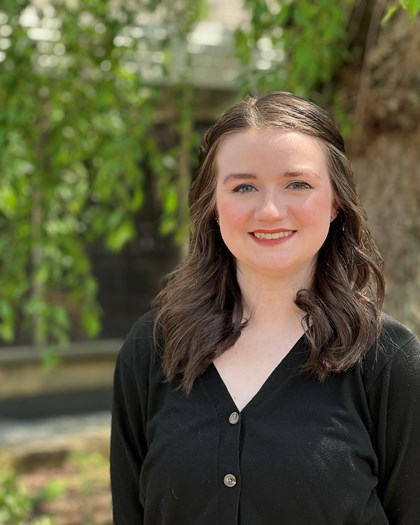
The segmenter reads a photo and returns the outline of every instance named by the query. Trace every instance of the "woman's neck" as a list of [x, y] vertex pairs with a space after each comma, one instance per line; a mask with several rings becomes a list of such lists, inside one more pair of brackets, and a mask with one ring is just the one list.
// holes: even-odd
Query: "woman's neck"
[[310, 279], [301, 276], [291, 279], [290, 278], [284, 279], [276, 277], [270, 278], [258, 274], [248, 273], [238, 271], [237, 279], [241, 290], [245, 318], [252, 318], [253, 323], [258, 322], [258, 324], [269, 324], [274, 321], [277, 323], [284, 324], [298, 320], [300, 323], [305, 313], [296, 306], [295, 302], [295, 298], [298, 291], [309, 286]]

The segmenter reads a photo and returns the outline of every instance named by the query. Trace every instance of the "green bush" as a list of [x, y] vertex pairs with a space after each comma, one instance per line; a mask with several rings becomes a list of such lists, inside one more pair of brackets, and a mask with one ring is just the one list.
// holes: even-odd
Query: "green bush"
[[[49, 517], [45, 516], [34, 517], [35, 506], [43, 499], [44, 491], [47, 498], [51, 497], [50, 491], [48, 487], [35, 495], [30, 495], [27, 490], [18, 480], [14, 472], [10, 471], [0, 476], [0, 525], [52, 525], [53, 523]], [[54, 491], [54, 498], [59, 496], [58, 492]]]

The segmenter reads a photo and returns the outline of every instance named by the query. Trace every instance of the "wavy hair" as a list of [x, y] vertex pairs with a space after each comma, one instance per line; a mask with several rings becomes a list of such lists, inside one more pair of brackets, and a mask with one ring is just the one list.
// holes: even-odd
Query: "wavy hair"
[[358, 200], [353, 173], [345, 151], [344, 141], [329, 114], [313, 103], [289, 93], [275, 92], [257, 99], [248, 97], [227, 110], [204, 135], [200, 153], [200, 167], [190, 192], [190, 205], [192, 229], [188, 256], [169, 277], [167, 284], [155, 299], [157, 314], [155, 322], [155, 335], [163, 338], [163, 366], [165, 377], [169, 382], [179, 376], [181, 389], [188, 393], [196, 380], [216, 358], [236, 342], [247, 321], [243, 322], [243, 306], [240, 288], [237, 281], [235, 260], [223, 241], [216, 220], [215, 194], [217, 174], [215, 161], [219, 146], [231, 134], [251, 129], [262, 130], [273, 127], [290, 129], [319, 139], [326, 152], [330, 178], [339, 212], [335, 220], [331, 223], [328, 235], [318, 254], [311, 288], [298, 291], [294, 302], [305, 313], [303, 323], [309, 347], [308, 358], [301, 370], [323, 381], [332, 373], [344, 372], [360, 362], [379, 336], [385, 287], [381, 258], [370, 233], [365, 213]]

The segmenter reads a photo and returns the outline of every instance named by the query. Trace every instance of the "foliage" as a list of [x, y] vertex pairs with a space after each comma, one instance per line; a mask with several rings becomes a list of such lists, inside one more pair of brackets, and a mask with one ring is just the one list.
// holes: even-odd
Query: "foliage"
[[[154, 155], [150, 155], [151, 166], [154, 175], [156, 192], [162, 203], [162, 211], [160, 227], [160, 232], [163, 236], [172, 235], [176, 243], [181, 246], [182, 252], [186, 251], [189, 235], [189, 220], [188, 197], [192, 174], [195, 167], [197, 149], [200, 141], [200, 137], [195, 130], [195, 117], [193, 113], [196, 91], [190, 82], [191, 64], [191, 56], [185, 46], [189, 35], [197, 23], [209, 14], [208, 0], [181, 0], [171, 3], [167, 0], [155, 0], [154, 4], [165, 11], [161, 14], [161, 24], [170, 27], [171, 40], [167, 48], [167, 75], [172, 78], [171, 92], [172, 130], [177, 138], [176, 144], [168, 149], [162, 150], [157, 141], [149, 146]], [[176, 75], [171, 69], [172, 58], [179, 58], [178, 54], [183, 54], [181, 59], [183, 65]]]
[[251, 66], [244, 76], [244, 90], [257, 93], [275, 90], [288, 90], [307, 97], [319, 98], [318, 90], [322, 85], [324, 93], [329, 92], [328, 88], [339, 68], [349, 56], [346, 44], [346, 27], [354, 5], [354, 0], [345, 0], [338, 2], [331, 0], [323, 0], [316, 2], [305, 0], [284, 2], [283, 0], [245, 0], [245, 5], [251, 16], [250, 27], [236, 30], [236, 47], [238, 55], [250, 66], [255, 49], [269, 47], [279, 53], [278, 67], [268, 69]]
[[[156, 108], [164, 104], [167, 91], [156, 83], [165, 76], [171, 77], [171, 60], [195, 24], [206, 15], [207, 0], [141, 0], [116, 4], [111, 0], [62, 1], [4, 0], [0, 9], [0, 99], [4, 102], [0, 117], [0, 166], [2, 181], [0, 189], [0, 340], [13, 341], [17, 325], [23, 322], [36, 344], [65, 343], [70, 326], [67, 305], [75, 303], [80, 307], [83, 325], [88, 335], [95, 336], [100, 328], [100, 312], [96, 299], [97, 287], [85, 249], [88, 243], [103, 241], [109, 251], [118, 251], [136, 235], [134, 217], [143, 204], [144, 166], [153, 171], [154, 185], [163, 205], [162, 234], [175, 234], [179, 243], [186, 240], [188, 228], [187, 197], [197, 139], [192, 108], [195, 94], [188, 82], [188, 59], [184, 71], [172, 87], [174, 128], [179, 141], [173, 149], [163, 151], [152, 134]], [[347, 28], [356, 0], [298, 0], [244, 0], [244, 8], [249, 15], [249, 23], [237, 28], [235, 35], [236, 51], [245, 66], [245, 72], [239, 80], [241, 91], [238, 96], [283, 88], [311, 98], [323, 105], [332, 107], [335, 94], [334, 81], [343, 64], [349, 59]], [[397, 7], [407, 10], [411, 19], [420, 11], [420, 0], [399, 0], [388, 14], [388, 18]], [[263, 51], [272, 61], [260, 59]]]
[[35, 510], [40, 501], [56, 499], [61, 495], [61, 491], [54, 484], [50, 484], [43, 490], [31, 496], [24, 486], [19, 483], [16, 476], [13, 472], [9, 471], [0, 475], [0, 525], [53, 525], [51, 519], [46, 516], [34, 517]]
[[385, 23], [395, 14], [397, 10], [402, 8], [407, 11], [411, 20], [413, 20], [420, 11], [420, 0], [400, 0], [390, 7], [387, 11], [383, 19], [383, 23]]
[[[78, 453], [73, 453], [69, 462], [73, 466], [75, 474], [77, 475], [78, 485], [77, 490], [87, 498], [97, 492], [101, 487], [108, 486], [109, 480], [109, 460], [99, 453], [93, 453], [80, 452]], [[73, 485], [73, 491], [75, 488]]]
[[[315, 2], [308, 0], [244, 0], [245, 7], [250, 15], [250, 23], [236, 30], [236, 53], [248, 67], [241, 81], [242, 93], [250, 92], [256, 94], [276, 90], [288, 90], [305, 97], [313, 98], [322, 105], [328, 106], [334, 104], [334, 81], [337, 74], [346, 62], [352, 59], [348, 44], [348, 33], [349, 23], [358, 3], [354, 0], [322, 0]], [[388, 19], [399, 8], [406, 10], [412, 20], [420, 10], [420, 0], [400, 0], [390, 8], [384, 18]], [[274, 68], [257, 60], [256, 51], [265, 49], [277, 57], [277, 67]]]
[[4, 451], [0, 455], [0, 525], [52, 525], [68, 522], [70, 512], [74, 514], [73, 518], [79, 523], [84, 525], [103, 522], [104, 516], [108, 516], [111, 524], [111, 495], [109, 489], [109, 460], [105, 441], [100, 440], [99, 446], [103, 450], [103, 454], [83, 447], [74, 452], [70, 450], [63, 462], [46, 465], [42, 463], [32, 463], [28, 472], [25, 463], [25, 455], [19, 455], [17, 466], [15, 454]]
[[[65, 302], [80, 304], [84, 328], [89, 336], [98, 334], [100, 313], [96, 300], [96, 285], [85, 249], [87, 243], [103, 240], [110, 251], [118, 251], [136, 234], [133, 217], [143, 203], [143, 173], [141, 168], [147, 160], [161, 176], [168, 171], [149, 135], [162, 91], [152, 86], [149, 80], [165, 74], [172, 41], [183, 37], [197, 18], [202, 15], [204, 3], [185, 0], [134, 3], [131, 7], [123, 3], [116, 12], [110, 0], [90, 0], [82, 3], [54, 1], [37, 9], [30, 0], [4, 2], [0, 12], [0, 97], [5, 103], [0, 118], [0, 166], [2, 177], [0, 192], [0, 250], [1, 256], [0, 289], [0, 339], [13, 340], [17, 322], [23, 318], [36, 343], [65, 342], [69, 328], [68, 312], [64, 305], [54, 304], [54, 294], [59, 293]], [[167, 31], [157, 31], [151, 13], [159, 5]], [[156, 61], [149, 60], [155, 50]], [[142, 16], [149, 21], [141, 25]]]

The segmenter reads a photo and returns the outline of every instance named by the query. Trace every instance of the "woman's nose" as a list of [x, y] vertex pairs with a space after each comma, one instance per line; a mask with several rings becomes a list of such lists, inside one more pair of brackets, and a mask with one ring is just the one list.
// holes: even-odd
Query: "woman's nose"
[[257, 208], [255, 212], [255, 217], [256, 219], [265, 221], [270, 220], [277, 220], [285, 217], [287, 212], [287, 208], [285, 204], [279, 196], [275, 197], [276, 196], [269, 196], [265, 197]]

